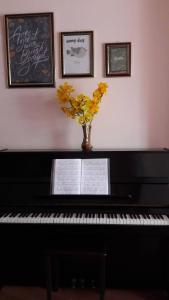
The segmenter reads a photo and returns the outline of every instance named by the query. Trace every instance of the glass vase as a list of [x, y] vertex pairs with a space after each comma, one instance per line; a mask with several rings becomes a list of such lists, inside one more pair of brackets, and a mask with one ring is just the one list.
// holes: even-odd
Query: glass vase
[[91, 139], [91, 125], [87, 124], [83, 124], [85, 125], [82, 125], [83, 135], [83, 140], [81, 146], [82, 150], [86, 152], [88, 152], [92, 150]]

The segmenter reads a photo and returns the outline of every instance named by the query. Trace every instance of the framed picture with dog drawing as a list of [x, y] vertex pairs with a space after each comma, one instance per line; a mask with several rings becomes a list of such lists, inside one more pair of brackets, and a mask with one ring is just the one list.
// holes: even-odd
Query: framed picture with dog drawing
[[61, 32], [61, 67], [62, 77], [93, 77], [94, 75], [93, 49], [93, 31], [84, 31], [80, 32]]

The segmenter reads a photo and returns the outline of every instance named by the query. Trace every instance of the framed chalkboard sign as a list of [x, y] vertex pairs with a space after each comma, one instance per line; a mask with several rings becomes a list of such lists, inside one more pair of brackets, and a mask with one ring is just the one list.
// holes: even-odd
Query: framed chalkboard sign
[[54, 75], [55, 77], [54, 66], [54, 44], [53, 21], [53, 13], [34, 13], [32, 14], [25, 14], [9, 15], [5, 15], [6, 38], [7, 50], [8, 81], [8, 87], [55, 87], [55, 82]]

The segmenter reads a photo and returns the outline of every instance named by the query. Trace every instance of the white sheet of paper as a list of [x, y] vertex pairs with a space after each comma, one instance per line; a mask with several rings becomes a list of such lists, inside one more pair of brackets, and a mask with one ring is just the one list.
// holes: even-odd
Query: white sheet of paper
[[106, 195], [109, 193], [109, 177], [108, 168], [109, 170], [108, 164], [109, 160], [106, 158], [102, 158], [100, 159], [55, 159], [53, 167], [52, 188], [52, 193], [55, 194], [69, 194], [69, 195], [73, 194]]
[[80, 190], [81, 172], [81, 159], [56, 159], [54, 160], [53, 173], [53, 180], [52, 193], [55, 194], [80, 194]]
[[100, 195], [109, 193], [109, 184], [108, 163], [108, 159], [106, 158], [100, 159], [83, 159], [82, 162], [82, 171], [81, 184], [81, 188], [80, 193], [83, 194], [100, 194]]

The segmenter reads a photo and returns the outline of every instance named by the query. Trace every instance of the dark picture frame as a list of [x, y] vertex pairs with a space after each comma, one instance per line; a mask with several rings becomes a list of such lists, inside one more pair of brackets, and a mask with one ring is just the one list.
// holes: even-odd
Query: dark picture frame
[[93, 46], [93, 31], [76, 31], [74, 32], [61, 32], [61, 73], [62, 77], [93, 77], [94, 75], [94, 69]]
[[125, 42], [127, 43], [109, 43], [105, 44], [105, 62], [106, 76], [131, 76], [131, 43], [129, 42]]
[[8, 80], [8, 87], [55, 87], [55, 77], [54, 54], [54, 40], [53, 19], [53, 15], [52, 11], [47, 13], [33, 13], [25, 14], [5, 15], [6, 42], [7, 48], [7, 58]]

